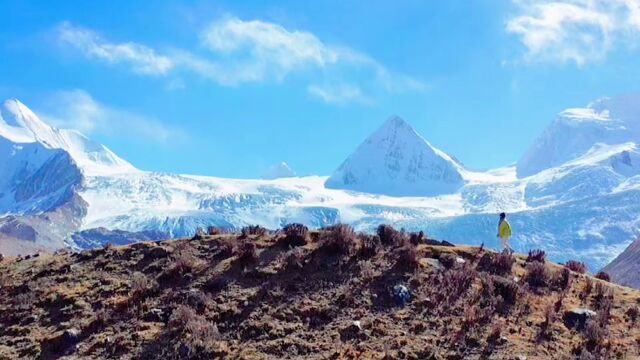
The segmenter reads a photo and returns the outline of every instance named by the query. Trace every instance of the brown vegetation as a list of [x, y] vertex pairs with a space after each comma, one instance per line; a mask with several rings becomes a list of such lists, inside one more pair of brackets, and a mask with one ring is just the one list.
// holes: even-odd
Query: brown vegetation
[[[266, 358], [489, 359], [548, 358], [571, 359], [630, 359], [639, 357], [640, 330], [636, 325], [640, 292], [580, 274], [580, 267], [560, 266], [546, 262], [543, 252], [533, 251], [527, 256], [492, 252], [481, 248], [433, 246], [423, 233], [406, 234], [389, 226], [380, 227], [376, 235], [358, 234], [350, 226], [341, 224], [316, 232], [295, 223], [272, 235], [255, 228], [236, 234], [208, 230], [197, 239], [143, 243], [76, 253], [43, 254], [32, 258], [6, 258], [0, 264], [0, 359], [26, 358], [155, 359]], [[584, 308], [595, 312], [578, 327], [561, 320], [568, 312]]]

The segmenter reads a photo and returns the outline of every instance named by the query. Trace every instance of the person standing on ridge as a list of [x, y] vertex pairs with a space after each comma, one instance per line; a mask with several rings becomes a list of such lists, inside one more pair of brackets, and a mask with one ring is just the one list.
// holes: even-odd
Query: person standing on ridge
[[506, 213], [500, 213], [500, 220], [498, 226], [498, 233], [497, 237], [500, 237], [501, 243], [503, 250], [508, 250], [513, 252], [508, 242], [512, 234], [511, 227], [509, 223], [506, 219]]

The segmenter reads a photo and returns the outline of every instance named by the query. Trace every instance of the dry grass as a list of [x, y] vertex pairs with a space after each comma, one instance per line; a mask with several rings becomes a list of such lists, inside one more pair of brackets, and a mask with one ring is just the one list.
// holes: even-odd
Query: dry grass
[[[528, 358], [593, 359], [638, 359], [638, 321], [640, 292], [598, 280], [540, 259], [541, 255], [521, 256], [494, 253], [472, 247], [425, 246], [426, 238], [385, 228], [381, 235], [356, 234], [350, 227], [340, 226], [309, 234], [292, 249], [280, 242], [287, 232], [262, 236], [221, 233], [196, 240], [164, 241], [160, 245], [174, 250], [162, 256], [147, 256], [158, 247], [155, 243], [88, 251], [81, 254], [62, 253], [27, 259], [5, 258], [0, 264], [0, 358], [42, 358], [45, 349], [49, 358], [61, 357], [94, 359], [313, 358], [498, 359]], [[581, 330], [567, 328], [563, 320], [566, 311], [583, 306], [598, 312]], [[395, 301], [390, 290], [397, 285], [405, 285], [411, 296], [404, 306]], [[72, 347], [57, 348], [68, 329], [77, 329], [79, 335]]]

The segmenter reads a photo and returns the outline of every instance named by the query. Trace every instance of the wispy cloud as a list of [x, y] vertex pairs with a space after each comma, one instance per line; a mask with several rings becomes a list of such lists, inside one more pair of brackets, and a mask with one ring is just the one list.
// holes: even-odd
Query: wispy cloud
[[[236, 86], [246, 83], [270, 81], [281, 82], [293, 74], [304, 74], [310, 83], [307, 87], [307, 92], [328, 103], [360, 102], [375, 93], [384, 92], [422, 91], [426, 88], [425, 84], [404, 74], [392, 72], [369, 56], [347, 47], [326, 44], [312, 33], [298, 30], [289, 30], [277, 24], [258, 20], [245, 21], [232, 16], [226, 16], [206, 26], [199, 35], [199, 41], [206, 51], [198, 53], [177, 48], [161, 52], [144, 45], [131, 42], [117, 43], [109, 42], [94, 31], [64, 23], [57, 28], [61, 40], [79, 50], [89, 57], [112, 63], [128, 63], [134, 72], [147, 75], [159, 75], [168, 76], [179, 71], [190, 72], [224, 86]], [[362, 93], [356, 97], [356, 92]]]
[[602, 61], [617, 45], [632, 46], [640, 37], [640, 0], [564, 0], [552, 1], [514, 0], [518, 13], [506, 23], [506, 30], [518, 36], [527, 50], [525, 58], [530, 61], [559, 62], [573, 62], [579, 66], [592, 62]]
[[105, 61], [109, 63], [121, 63], [130, 64], [134, 72], [150, 75], [163, 75], [168, 73], [174, 66], [173, 61], [168, 57], [157, 54], [154, 50], [146, 46], [131, 42], [119, 43], [112, 43], [104, 39], [95, 32], [91, 30], [74, 26], [67, 22], [63, 22], [56, 30], [61, 41], [78, 49], [84, 53], [88, 57]]
[[51, 95], [43, 107], [37, 112], [45, 121], [59, 128], [69, 128], [77, 130], [87, 135], [100, 134], [116, 137], [130, 137], [141, 138], [165, 144], [168, 140], [179, 139], [185, 136], [182, 130], [169, 127], [155, 119], [132, 112], [104, 105], [93, 98], [90, 94], [83, 90], [76, 89], [68, 91], [59, 91]]

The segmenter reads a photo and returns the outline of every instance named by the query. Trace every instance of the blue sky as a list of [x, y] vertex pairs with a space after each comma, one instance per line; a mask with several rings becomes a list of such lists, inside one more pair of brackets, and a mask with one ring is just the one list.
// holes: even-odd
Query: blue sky
[[580, 107], [599, 97], [637, 91], [640, 80], [640, 0], [598, 0], [516, 1], [480, 0], [426, 1], [108, 1], [0, 1], [0, 98], [17, 97], [52, 124], [80, 129], [141, 169], [229, 177], [259, 177], [269, 166], [286, 160], [298, 174], [330, 174], [364, 139], [391, 115], [400, 115], [434, 145], [455, 156], [470, 168], [483, 169], [514, 163], [557, 113], [568, 107]]

